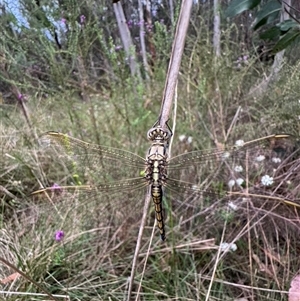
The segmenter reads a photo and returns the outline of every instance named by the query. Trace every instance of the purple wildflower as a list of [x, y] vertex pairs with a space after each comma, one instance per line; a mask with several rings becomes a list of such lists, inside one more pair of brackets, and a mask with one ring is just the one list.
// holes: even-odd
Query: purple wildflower
[[153, 27], [151, 24], [147, 24], [146, 26], [146, 30], [149, 32], [151, 32]]
[[51, 186], [51, 190], [54, 191], [56, 191], [61, 192], [62, 190], [61, 186], [56, 183], [55, 183]]
[[62, 23], [66, 24], [67, 20], [64, 18], [62, 18], [61, 21]]
[[21, 100], [25, 97], [24, 96], [23, 94], [18, 94], [18, 99]]
[[64, 237], [64, 231], [60, 230], [57, 230], [55, 233], [55, 240], [59, 242], [60, 240], [61, 242]]
[[123, 48], [122, 47], [121, 45], [117, 45], [116, 47], [115, 45], [115, 51], [117, 51]]
[[80, 18], [80, 24], [84, 24], [86, 19], [87, 18], [83, 15], [81, 15]]

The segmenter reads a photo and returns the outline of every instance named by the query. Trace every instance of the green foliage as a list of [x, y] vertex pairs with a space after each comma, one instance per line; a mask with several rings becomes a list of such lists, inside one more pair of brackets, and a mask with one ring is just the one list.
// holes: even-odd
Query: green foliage
[[300, 27], [298, 24], [297, 27], [294, 27], [289, 30], [275, 45], [273, 49], [273, 53], [276, 53], [281, 51], [285, 49], [291, 45], [296, 41], [299, 43], [300, 39], [299, 40], [300, 34]]
[[226, 17], [233, 17], [247, 10], [252, 9], [253, 9], [260, 4], [261, 0], [232, 0], [227, 8], [225, 12]]
[[[271, 40], [276, 43], [272, 50], [274, 54], [288, 48], [296, 42], [299, 43], [299, 22], [293, 19], [283, 20], [285, 21], [280, 22], [280, 13], [284, 13], [282, 11], [283, 7], [281, 2], [276, 0], [269, 0], [255, 12], [255, 19], [251, 27], [255, 30], [264, 29], [259, 35], [260, 38], [264, 40]], [[233, 17], [240, 14], [244, 11], [254, 9], [261, 1], [252, 0], [248, 0], [238, 1], [233, 0], [230, 3], [226, 11], [227, 17]], [[273, 22], [277, 22], [276, 26]], [[293, 10], [293, 7], [290, 8]]]
[[162, 56], [157, 58], [160, 59], [164, 58], [167, 53], [170, 53], [171, 48], [172, 44], [172, 34], [170, 34], [170, 29], [168, 29], [166, 25], [156, 21], [154, 25], [155, 36], [153, 41], [158, 53], [158, 54]]
[[269, 1], [258, 11], [252, 26], [254, 30], [256, 30], [262, 26], [266, 24], [272, 24], [275, 20], [279, 18], [279, 14], [282, 8], [281, 3], [277, 1]]

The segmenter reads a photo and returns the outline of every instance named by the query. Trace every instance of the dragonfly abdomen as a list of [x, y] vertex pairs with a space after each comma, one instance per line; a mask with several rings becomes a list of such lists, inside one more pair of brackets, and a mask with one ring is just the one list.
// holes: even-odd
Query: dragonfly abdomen
[[163, 215], [162, 200], [163, 194], [161, 185], [153, 184], [151, 188], [151, 194], [154, 204], [155, 208], [155, 212], [157, 223], [162, 241], [165, 241], [166, 238], [165, 233], [164, 217]]
[[165, 241], [166, 237], [165, 232], [165, 228], [163, 210], [162, 203], [163, 195], [163, 191], [162, 187], [167, 179], [166, 166], [166, 162], [165, 157], [160, 156], [156, 151], [155, 154], [155, 159], [148, 159], [147, 163], [148, 163], [147, 171], [148, 171], [146, 178], [148, 178], [149, 183], [151, 186], [151, 196], [154, 202], [155, 212], [156, 218], [162, 241]]

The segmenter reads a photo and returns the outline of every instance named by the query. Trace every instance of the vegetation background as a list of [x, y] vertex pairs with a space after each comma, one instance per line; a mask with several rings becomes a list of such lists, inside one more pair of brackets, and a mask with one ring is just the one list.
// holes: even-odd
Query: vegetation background
[[[56, 165], [36, 142], [40, 134], [50, 130], [62, 132], [86, 141], [129, 150], [143, 157], [149, 145], [145, 135], [158, 117], [177, 16], [180, 8], [180, 1], [122, 1], [39, 1], [0, 1], [0, 149], [0, 255], [32, 279], [42, 284], [57, 298], [68, 295], [71, 300], [124, 300], [138, 226], [115, 235], [103, 230], [96, 213], [101, 211], [101, 201], [79, 204], [76, 196], [65, 201], [59, 212], [45, 200], [28, 197], [32, 191], [57, 183], [66, 184], [71, 176], [59, 159]], [[194, 2], [178, 83], [178, 103], [172, 155], [192, 150], [215, 148], [225, 142], [229, 144], [240, 138], [246, 140], [281, 132], [298, 135], [300, 110], [299, 91], [299, 1], [219, 1], [199, 0]], [[140, 300], [217, 300], [286, 300], [290, 282], [299, 270], [298, 209], [282, 207], [278, 222], [271, 218], [252, 221], [251, 231], [242, 231], [244, 224], [234, 221], [235, 217], [221, 215], [211, 220], [200, 220], [197, 236], [189, 235], [188, 228], [173, 228], [183, 235], [163, 246], [158, 240], [152, 245], [145, 271], [143, 267], [153, 219], [149, 219], [149, 226], [143, 240], [134, 293], [141, 282]], [[2, 300], [44, 300], [42, 296], [35, 295], [40, 289], [2, 262], [0, 266], [1, 294]], [[218, 244], [224, 235], [231, 241], [237, 241], [237, 252], [229, 251], [217, 261]], [[243, 211], [237, 218], [242, 221], [249, 220], [249, 212]], [[57, 229], [64, 231], [64, 239], [54, 239]], [[210, 238], [215, 239], [214, 243], [204, 242]], [[213, 228], [215, 236], [209, 236]]]

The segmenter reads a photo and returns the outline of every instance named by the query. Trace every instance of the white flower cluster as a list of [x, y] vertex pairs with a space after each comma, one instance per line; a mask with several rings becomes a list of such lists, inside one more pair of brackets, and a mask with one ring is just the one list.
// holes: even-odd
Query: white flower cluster
[[235, 172], [239, 173], [243, 171], [243, 167], [240, 165], [236, 166], [235, 165], [234, 170]]
[[237, 211], [238, 207], [239, 206], [235, 205], [231, 200], [228, 204], [228, 208], [232, 210], [233, 211]]
[[227, 185], [228, 185], [229, 188], [232, 188], [235, 184], [235, 180], [231, 179], [232, 180], [229, 180]]
[[240, 178], [235, 179], [237, 180], [231, 179], [229, 180], [227, 184], [230, 189], [236, 184], [240, 187], [244, 182], [244, 179]]
[[272, 160], [273, 163], [281, 163], [281, 159], [277, 157], [273, 157]]
[[265, 160], [265, 156], [264, 155], [261, 155], [257, 156], [255, 160], [258, 162], [261, 162]]
[[230, 243], [230, 244], [225, 242], [223, 243], [221, 243], [220, 247], [222, 252], [229, 250], [234, 252], [235, 251], [237, 250], [237, 245], [234, 243]]
[[182, 134], [184, 135], [180, 135], [179, 137], [179, 141], [182, 142], [186, 142], [187, 144], [191, 144], [193, 140], [193, 137], [190, 136], [186, 137], [186, 135]]
[[235, 142], [235, 146], [240, 147], [242, 147], [244, 144], [245, 143], [244, 140], [240, 140], [242, 139], [238, 140]]
[[226, 151], [223, 153], [222, 154], [222, 159], [225, 160], [229, 158], [230, 156], [230, 152]]
[[265, 175], [261, 178], [261, 182], [263, 186], [271, 186], [274, 182], [274, 181], [273, 177], [268, 176], [270, 175]]
[[236, 179], [236, 183], [239, 187], [240, 186], [244, 183], [244, 179], [240, 178]]

